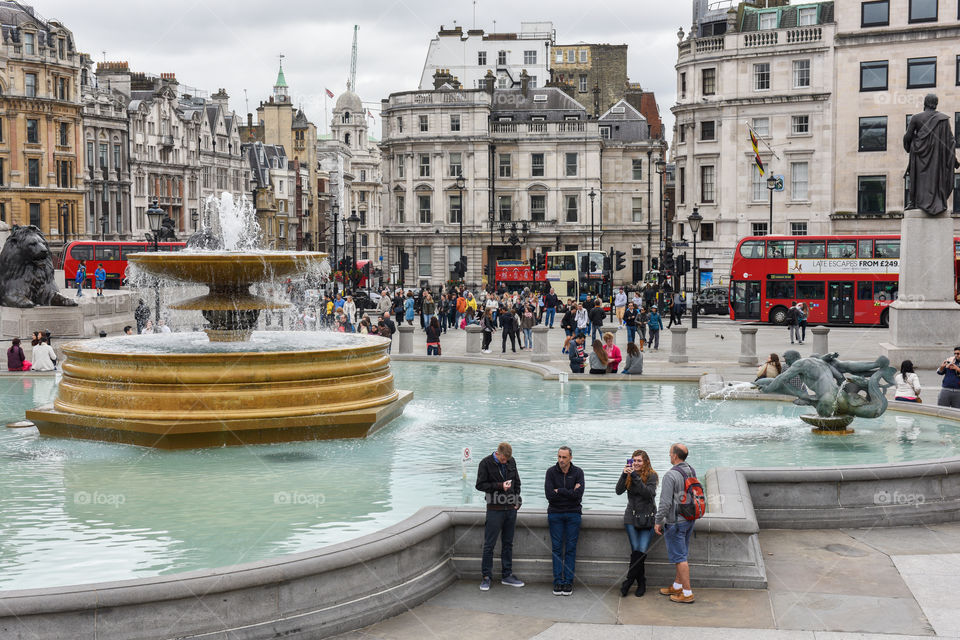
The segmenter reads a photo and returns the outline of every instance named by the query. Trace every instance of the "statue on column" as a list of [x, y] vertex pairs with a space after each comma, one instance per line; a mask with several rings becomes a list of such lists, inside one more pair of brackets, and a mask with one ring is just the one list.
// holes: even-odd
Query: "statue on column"
[[956, 140], [951, 130], [949, 115], [937, 111], [938, 97], [929, 93], [924, 100], [924, 111], [911, 117], [903, 140], [904, 148], [909, 155], [908, 173], [909, 177], [909, 188], [907, 196], [907, 208], [917, 208], [930, 215], [939, 215], [945, 211], [954, 186], [954, 170], [960, 166], [956, 158]]

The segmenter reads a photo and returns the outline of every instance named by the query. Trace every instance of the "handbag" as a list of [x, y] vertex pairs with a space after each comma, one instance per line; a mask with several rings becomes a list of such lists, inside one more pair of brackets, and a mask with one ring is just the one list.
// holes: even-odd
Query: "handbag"
[[642, 514], [638, 514], [634, 509], [632, 511], [634, 522], [634, 526], [638, 528], [650, 528], [654, 526], [656, 513]]

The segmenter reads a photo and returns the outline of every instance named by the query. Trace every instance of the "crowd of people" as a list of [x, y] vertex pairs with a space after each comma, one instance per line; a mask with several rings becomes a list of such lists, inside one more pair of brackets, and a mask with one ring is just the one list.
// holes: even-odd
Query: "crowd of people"
[[32, 349], [31, 356], [32, 360], [28, 360], [22, 346], [21, 338], [13, 338], [7, 352], [7, 370], [13, 372], [24, 372], [29, 371], [46, 372], [55, 371], [58, 358], [56, 352], [51, 345], [51, 331], [33, 331], [31, 342]]

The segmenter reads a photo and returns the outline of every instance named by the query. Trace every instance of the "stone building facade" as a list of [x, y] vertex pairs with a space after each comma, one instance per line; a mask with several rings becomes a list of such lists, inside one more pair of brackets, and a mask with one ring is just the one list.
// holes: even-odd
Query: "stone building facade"
[[0, 220], [9, 226], [32, 224], [40, 228], [53, 244], [82, 236], [88, 232], [84, 211], [83, 137], [81, 80], [82, 56], [77, 50], [72, 32], [59, 22], [45, 20], [30, 7], [20, 3], [0, 1], [0, 175]]
[[627, 45], [595, 44], [584, 44], [568, 45], [556, 44], [551, 49], [550, 67], [553, 81], [571, 86], [575, 97], [591, 116], [596, 117], [607, 111], [624, 96], [624, 90], [628, 83], [627, 62]]

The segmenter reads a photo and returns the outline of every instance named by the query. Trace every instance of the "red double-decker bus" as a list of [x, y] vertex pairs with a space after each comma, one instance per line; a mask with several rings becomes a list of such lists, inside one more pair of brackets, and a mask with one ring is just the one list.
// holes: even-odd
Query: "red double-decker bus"
[[[65, 287], [74, 287], [76, 274], [80, 262], [85, 262], [87, 270], [85, 287], [92, 288], [96, 267], [102, 263], [107, 275], [105, 288], [116, 289], [121, 286], [125, 277], [127, 265], [127, 256], [132, 253], [152, 251], [153, 244], [145, 241], [75, 241], [68, 244], [61, 255], [58, 267], [64, 270]], [[158, 246], [161, 251], [179, 251], [185, 247], [185, 242], [161, 242]]]
[[817, 324], [878, 325], [887, 326], [889, 317], [888, 307], [898, 296], [900, 252], [900, 237], [895, 235], [845, 235], [841, 236], [758, 236], [742, 238], [735, 251], [730, 280], [730, 317], [735, 320], [756, 321], [786, 324], [788, 306], [803, 301], [808, 309], [808, 322]]

